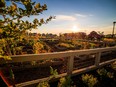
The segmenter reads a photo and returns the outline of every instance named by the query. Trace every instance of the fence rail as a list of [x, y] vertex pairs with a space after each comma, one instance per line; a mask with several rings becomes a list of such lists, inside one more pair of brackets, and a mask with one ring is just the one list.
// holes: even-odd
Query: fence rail
[[[115, 51], [116, 53], [116, 47], [108, 47], [104, 48], [91, 49], [79, 50], [67, 51], [61, 52], [47, 53], [35, 54], [19, 55], [11, 56], [12, 60], [7, 61], [7, 63], [14, 63], [19, 62], [34, 61], [43, 60], [50, 59], [59, 58], [57, 59], [61, 58], [66, 57], [68, 58], [67, 65], [67, 72], [59, 75], [57, 76], [61, 77], [67, 75], [73, 75], [88, 71], [102, 66], [110, 63], [116, 61], [116, 57], [112, 59], [102, 62], [100, 62], [102, 54], [103, 55], [107, 55], [105, 54], [112, 52], [110, 51]], [[80, 69], [78, 69], [74, 70], [74, 58], [75, 56], [86, 55], [90, 55], [93, 54], [95, 55], [95, 61], [94, 65]], [[35, 80], [22, 83], [18, 84], [16, 84], [17, 87], [29, 85], [37, 83], [42, 80], [44, 80], [47, 78], [42, 78], [44, 79], [39, 79]], [[4, 64], [6, 62], [2, 60], [1, 62], [0, 60], [0, 64]]]

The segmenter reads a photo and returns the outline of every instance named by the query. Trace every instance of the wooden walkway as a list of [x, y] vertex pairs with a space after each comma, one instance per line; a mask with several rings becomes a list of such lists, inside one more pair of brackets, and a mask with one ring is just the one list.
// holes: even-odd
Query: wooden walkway
[[[47, 53], [35, 54], [21, 55], [11, 56], [12, 60], [11, 61], [7, 61], [8, 64], [12, 65], [12, 68], [16, 77], [15, 76], [16, 81], [18, 81], [20, 82], [16, 82], [16, 87], [21, 87], [25, 86], [25, 87], [30, 85], [40, 83], [38, 82], [43, 81], [47, 79], [48, 79], [49, 73], [49, 67], [51, 66], [56, 69], [57, 69], [59, 74], [58, 77], [59, 78], [63, 76], [70, 75], [74, 76], [75, 75], [89, 71], [103, 66], [111, 63], [115, 61], [116, 61], [116, 47], [109, 47], [105, 48], [89, 49], [82, 50], [78, 50], [68, 51], [61, 52]], [[12, 85], [8, 83], [5, 78], [7, 78], [2, 71], [4, 66], [5, 62], [4, 60], [0, 60], [0, 70], [1, 70], [0, 74], [2, 78], [7, 84], [9, 87]], [[23, 81], [21, 83], [19, 80], [22, 78], [23, 78]], [[31, 78], [32, 76], [29, 74], [32, 73], [33, 77], [35, 74], [35, 77]], [[28, 78], [29, 78], [29, 80], [25, 79]], [[8, 78], [7, 80], [9, 81]], [[21, 77], [22, 75], [23, 77]]]

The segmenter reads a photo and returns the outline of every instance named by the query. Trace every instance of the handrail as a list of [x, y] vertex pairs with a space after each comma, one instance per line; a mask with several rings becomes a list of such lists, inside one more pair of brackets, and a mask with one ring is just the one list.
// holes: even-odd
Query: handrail
[[[35, 54], [31, 54], [19, 55], [15, 55], [11, 56], [12, 60], [8, 60], [8, 63], [18, 62], [33, 61], [41, 60], [46, 59], [51, 59], [56, 58], [67, 57], [81, 55], [86, 54], [99, 53], [103, 52], [108, 51], [116, 50], [116, 45], [115, 47], [111, 47], [101, 48], [92, 49], [78, 50], [65, 51], [61, 52], [46, 53]], [[0, 64], [2, 64], [6, 62], [2, 62], [1, 60]]]

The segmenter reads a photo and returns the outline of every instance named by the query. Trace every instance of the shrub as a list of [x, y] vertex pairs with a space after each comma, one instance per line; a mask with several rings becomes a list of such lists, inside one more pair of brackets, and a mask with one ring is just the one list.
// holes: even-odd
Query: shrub
[[72, 81], [70, 76], [66, 76], [68, 77], [64, 77], [60, 78], [60, 82], [58, 83], [58, 87], [71, 87], [71, 85]]
[[93, 77], [93, 75], [85, 74], [86, 75], [82, 75], [82, 80], [88, 87], [92, 87], [98, 82], [97, 78]]
[[55, 71], [50, 65], [50, 74], [51, 74], [47, 80], [45, 81], [40, 82], [37, 86], [38, 87], [50, 87], [49, 83], [49, 79], [50, 80], [53, 78], [57, 78], [58, 73], [56, 68]]
[[111, 68], [115, 70], [116, 70], [116, 60], [115, 62], [111, 64]]
[[113, 74], [115, 73], [108, 72], [106, 69], [102, 68], [103, 69], [98, 69], [97, 72], [100, 76], [104, 77], [113, 78]]
[[49, 83], [47, 81], [45, 82], [41, 82], [36, 86], [39, 87], [50, 87]]

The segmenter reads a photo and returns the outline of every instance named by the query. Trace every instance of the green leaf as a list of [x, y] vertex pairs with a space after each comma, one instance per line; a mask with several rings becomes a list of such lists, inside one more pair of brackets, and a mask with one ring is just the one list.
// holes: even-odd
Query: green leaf
[[40, 19], [40, 22], [43, 24], [44, 23], [44, 19]]
[[14, 78], [14, 74], [11, 68], [10, 70], [10, 78], [14, 79], [15, 77]]
[[39, 22], [38, 19], [34, 19], [33, 23], [36, 24], [40, 23]]
[[12, 58], [8, 56], [4, 56], [0, 55], [0, 58], [3, 58], [5, 60], [12, 60]]
[[34, 6], [35, 8], [36, 9], [37, 9], [41, 7], [40, 3], [38, 3]]
[[5, 2], [6, 1], [2, 0], [0, 2], [0, 8], [3, 7], [5, 7]]
[[11, 3], [13, 4], [12, 7], [12, 11], [15, 11], [17, 9], [17, 5], [15, 3]]
[[47, 10], [47, 5], [45, 3], [43, 7], [42, 5], [42, 9], [44, 10]]
[[58, 75], [57, 68], [56, 70], [55, 68], [54, 73], [55, 76]]
[[54, 72], [52, 67], [50, 65], [50, 74], [54, 74], [52, 73]]

